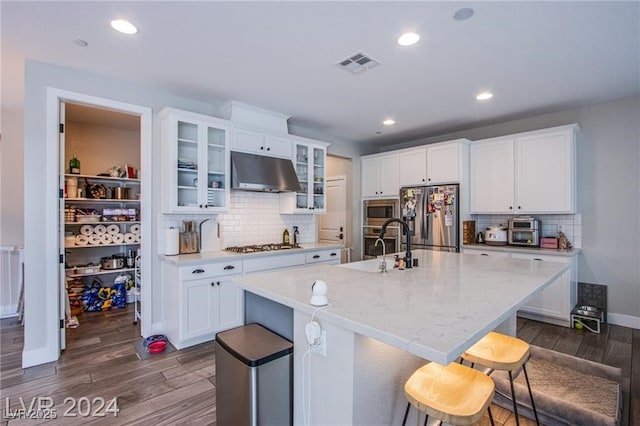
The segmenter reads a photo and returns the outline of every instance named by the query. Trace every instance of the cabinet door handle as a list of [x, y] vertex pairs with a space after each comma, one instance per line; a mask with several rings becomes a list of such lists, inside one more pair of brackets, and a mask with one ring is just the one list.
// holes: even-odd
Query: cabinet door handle
[[216, 284], [215, 282], [211, 282], [210, 284], [213, 288]]
[[509, 206], [509, 210], [512, 210], [514, 208], [511, 206]]
[[196, 269], [192, 271], [192, 274], [200, 274], [205, 272], [205, 270], [203, 269]]
[[264, 150], [264, 146], [262, 146], [261, 145], [260, 150]]
[[235, 269], [235, 266], [232, 265], [228, 265], [223, 268], [225, 270], [231, 270]]
[[313, 259], [317, 259], [321, 257], [319, 255], [315, 255], [314, 254]]
[[537, 258], [532, 259], [535, 261], [543, 261], [543, 259]]
[[270, 151], [270, 147], [267, 147], [267, 151]]
[[216, 283], [219, 287], [221, 283], [222, 282], [218, 281]]
[[485, 253], [481, 253], [481, 256], [489, 256], [489, 255]]
[[329, 255], [331, 256], [334, 257], [332, 256], [337, 256], [337, 253], [333, 252]]

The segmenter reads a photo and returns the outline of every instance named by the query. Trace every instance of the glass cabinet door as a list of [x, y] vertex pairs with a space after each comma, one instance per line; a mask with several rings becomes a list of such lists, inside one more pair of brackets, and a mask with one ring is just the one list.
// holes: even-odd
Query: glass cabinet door
[[309, 201], [309, 147], [302, 145], [296, 145], [296, 171], [300, 186], [300, 192], [296, 192], [296, 209], [306, 209], [310, 208]]
[[325, 176], [325, 166], [324, 162], [325, 160], [324, 149], [318, 148], [313, 148], [313, 209], [325, 209], [325, 193], [324, 195], [325, 184], [324, 180]]
[[206, 126], [206, 141], [207, 139], [206, 150], [207, 168], [206, 181], [202, 183], [206, 190], [206, 205], [209, 207], [225, 207], [226, 197], [225, 198], [227, 180], [225, 163], [226, 153], [226, 139], [225, 130], [219, 128]]
[[198, 207], [198, 124], [178, 120], [177, 124], [177, 151], [178, 155], [177, 164], [177, 206], [182, 207]]

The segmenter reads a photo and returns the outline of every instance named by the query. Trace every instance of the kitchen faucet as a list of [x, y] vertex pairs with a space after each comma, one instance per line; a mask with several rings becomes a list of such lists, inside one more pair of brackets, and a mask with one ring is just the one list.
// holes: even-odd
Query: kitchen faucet
[[383, 258], [380, 264], [379, 268], [381, 273], [387, 272], [386, 255], [386, 249], [385, 244], [383, 239], [379, 237], [379, 238], [376, 239], [374, 246], [378, 246], [378, 242], [382, 243], [383, 254]]
[[386, 220], [382, 226], [379, 237], [379, 239], [383, 239], [386, 231], [387, 226], [391, 223], [396, 222], [400, 223], [403, 227], [406, 237], [407, 244], [406, 245], [405, 264], [405, 268], [412, 268], [411, 238], [411, 234], [409, 226], [406, 222], [400, 219], [396, 218], [393, 218]]

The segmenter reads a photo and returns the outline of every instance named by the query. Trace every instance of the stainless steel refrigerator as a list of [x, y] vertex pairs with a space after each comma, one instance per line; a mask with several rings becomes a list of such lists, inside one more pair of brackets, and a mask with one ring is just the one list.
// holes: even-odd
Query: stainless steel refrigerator
[[[459, 220], [458, 197], [459, 189], [458, 185], [442, 185], [436, 186], [402, 187], [400, 191], [400, 199], [402, 218], [408, 223], [411, 233], [411, 249], [427, 249], [454, 252], [459, 252]], [[406, 250], [406, 237], [403, 232], [401, 239], [402, 250]]]

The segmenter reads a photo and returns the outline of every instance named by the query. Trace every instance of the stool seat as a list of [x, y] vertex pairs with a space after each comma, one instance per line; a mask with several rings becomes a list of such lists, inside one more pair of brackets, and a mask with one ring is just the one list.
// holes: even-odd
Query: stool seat
[[472, 363], [472, 367], [476, 364], [496, 370], [508, 371], [510, 382], [513, 405], [516, 423], [519, 426], [518, 408], [513, 381], [513, 372], [520, 368], [524, 373], [531, 402], [532, 409], [534, 413], [537, 425], [539, 426], [539, 421], [532, 392], [530, 385], [526, 368], [526, 364], [530, 355], [530, 348], [528, 343], [521, 339], [514, 337], [494, 332], [490, 332], [461, 355], [461, 364], [463, 359]]
[[524, 364], [529, 359], [529, 344], [518, 338], [494, 332], [490, 332], [461, 355], [464, 360], [496, 370], [507, 370], [514, 371]]
[[428, 415], [450, 424], [459, 425], [470, 425], [480, 420], [493, 399], [495, 386], [492, 379], [478, 371], [460, 364], [452, 363], [446, 366], [431, 362], [415, 371], [405, 384], [405, 395], [409, 403]]

